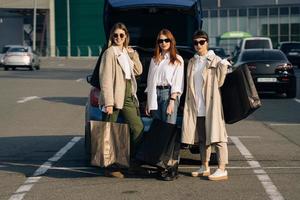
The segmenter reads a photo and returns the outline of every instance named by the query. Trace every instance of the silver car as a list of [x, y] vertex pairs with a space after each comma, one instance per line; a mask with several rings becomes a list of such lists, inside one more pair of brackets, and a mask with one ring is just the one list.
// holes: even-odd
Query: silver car
[[4, 70], [9, 70], [7, 69], [12, 68], [14, 70], [18, 67], [28, 68], [31, 70], [38, 69], [36, 70], [40, 69], [40, 60], [38, 55], [33, 51], [31, 47], [27, 46], [25, 46], [11, 45], [10, 47], [4, 55], [2, 59], [2, 65], [4, 68]]

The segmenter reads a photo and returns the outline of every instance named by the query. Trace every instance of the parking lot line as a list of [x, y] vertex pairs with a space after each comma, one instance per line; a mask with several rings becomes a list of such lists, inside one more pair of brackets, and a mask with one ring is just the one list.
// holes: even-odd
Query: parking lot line
[[254, 168], [253, 171], [256, 175], [258, 179], [259, 179], [265, 190], [271, 200], [282, 200], [284, 199], [280, 192], [278, 190], [276, 186], [275, 186], [270, 178], [266, 172], [261, 166], [258, 161], [255, 160], [253, 156], [243, 143], [242, 143], [238, 137], [232, 136], [230, 138], [235, 145], [243, 156], [244, 156], [250, 166], [250, 167]]
[[31, 96], [27, 97], [22, 97], [22, 99], [16, 102], [19, 103], [23, 103], [36, 99], [40, 99], [40, 97], [36, 96]]
[[49, 170], [53, 164], [57, 161], [75, 145], [81, 138], [82, 137], [75, 137], [70, 141], [53, 156], [50, 158], [37, 169], [31, 177], [27, 178], [23, 185], [20, 186], [16, 191], [10, 198], [9, 200], [22, 200], [26, 194], [28, 192], [29, 192], [36, 182], [37, 183], [42, 177], [40, 176], [47, 172], [48, 168]]

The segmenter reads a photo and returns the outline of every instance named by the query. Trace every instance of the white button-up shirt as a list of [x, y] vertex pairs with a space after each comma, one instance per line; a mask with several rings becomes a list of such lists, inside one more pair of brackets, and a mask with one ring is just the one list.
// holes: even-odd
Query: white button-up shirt
[[170, 63], [170, 55], [168, 52], [161, 61], [160, 63], [155, 63], [154, 59], [152, 58], [150, 63], [147, 81], [147, 87], [145, 91], [146, 93], [147, 91], [147, 102], [149, 110], [157, 110], [158, 107], [157, 100], [156, 86], [165, 85], [170, 85], [171, 87], [171, 93], [177, 93], [182, 94], [184, 86], [184, 62], [181, 56], [177, 54], [177, 57], [180, 61], [180, 63], [176, 62], [175, 63], [174, 65]]
[[121, 52], [120, 48], [113, 46], [114, 50], [115, 53], [118, 58], [119, 63], [121, 66], [125, 75], [125, 79], [130, 80], [131, 78], [131, 69], [133, 66], [133, 62], [130, 58], [125, 48], [124, 47], [122, 51]]
[[195, 97], [195, 99], [197, 107], [197, 116], [205, 116], [205, 103], [204, 98], [202, 93], [203, 83], [203, 78], [202, 73], [204, 69], [207, 64], [207, 61], [206, 56], [200, 56], [196, 54], [195, 56], [196, 60], [196, 62], [194, 66], [194, 73], [193, 77], [194, 81]]

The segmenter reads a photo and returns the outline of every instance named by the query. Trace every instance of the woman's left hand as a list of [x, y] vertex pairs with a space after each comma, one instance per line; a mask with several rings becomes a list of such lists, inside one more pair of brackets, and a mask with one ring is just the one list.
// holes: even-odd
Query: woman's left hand
[[169, 115], [171, 115], [174, 111], [174, 103], [176, 103], [172, 100], [170, 100], [168, 105], [166, 113]]
[[127, 47], [128, 54], [129, 53], [133, 53], [134, 51], [134, 49], [130, 47]]

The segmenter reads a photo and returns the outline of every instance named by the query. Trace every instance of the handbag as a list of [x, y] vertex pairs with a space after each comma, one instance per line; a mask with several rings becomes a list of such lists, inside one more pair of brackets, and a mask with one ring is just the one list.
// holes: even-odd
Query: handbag
[[261, 106], [261, 102], [256, 89], [253, 79], [249, 70], [247, 66], [240, 66], [235, 69], [232, 73], [227, 74], [225, 81], [221, 89], [221, 95], [224, 114], [225, 122], [229, 124], [232, 124], [241, 120], [247, 117]]
[[140, 146], [136, 154], [136, 159], [137, 159], [150, 165], [157, 166], [162, 168], [166, 168], [176, 163], [179, 157], [180, 149], [180, 137], [179, 132], [176, 125], [167, 123], [157, 119], [153, 119], [152, 123], [150, 127], [149, 131], [144, 133], [142, 139]]
[[126, 124], [110, 122], [100, 121], [91, 121], [91, 165], [101, 167], [108, 167], [114, 165], [125, 168], [129, 167], [130, 159], [130, 131], [128, 125]]

